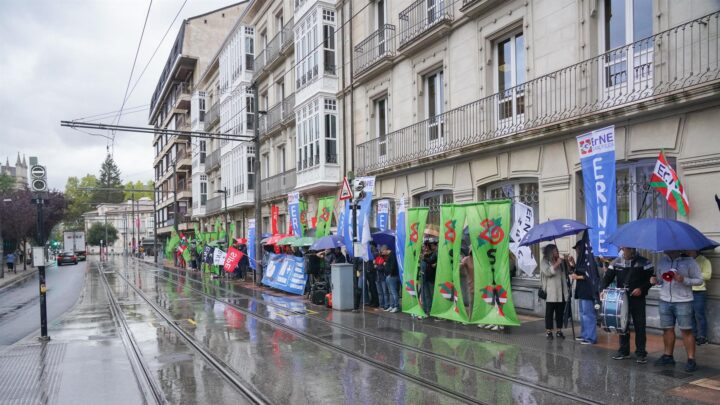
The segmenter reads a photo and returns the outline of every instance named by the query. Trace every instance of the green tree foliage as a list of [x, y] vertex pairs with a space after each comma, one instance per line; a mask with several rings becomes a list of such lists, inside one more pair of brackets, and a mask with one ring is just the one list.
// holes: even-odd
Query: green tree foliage
[[120, 177], [120, 172], [111, 155], [109, 153], [101, 166], [100, 172], [97, 181], [97, 187], [105, 189], [118, 189], [118, 191], [106, 190], [99, 190], [94, 192], [93, 199], [94, 203], [121, 203], [124, 199], [124, 194], [122, 190], [123, 186]]
[[15, 185], [15, 179], [11, 176], [5, 173], [1, 173], [3, 174], [0, 174], [0, 193], [7, 193], [13, 190]]
[[[145, 183], [139, 180], [133, 183], [132, 181], [127, 181], [124, 186], [126, 190], [152, 190], [154, 186], [154, 182], [150, 180]], [[143, 197], [153, 198], [153, 192], [140, 192], [124, 191], [124, 199], [125, 201], [133, 199], [136, 201]]]
[[106, 235], [106, 224], [97, 222], [90, 227], [86, 236], [86, 244], [93, 246], [100, 246], [101, 241], [106, 242], [110, 245], [114, 243], [118, 238], [118, 233], [116, 228], [111, 224], [107, 224], [107, 238]]
[[66, 184], [65, 191], [65, 196], [68, 202], [68, 206], [64, 220], [67, 230], [84, 230], [84, 222], [82, 214], [92, 209], [94, 194], [93, 190], [83, 190], [83, 189], [96, 187], [97, 183], [97, 179], [94, 175], [88, 174], [79, 180], [77, 177], [69, 177]]
[[0, 221], [2, 225], [3, 237], [8, 240], [13, 241], [15, 245], [24, 246], [25, 242], [33, 240], [37, 243], [43, 244], [49, 237], [52, 230], [63, 218], [65, 213], [66, 201], [62, 193], [55, 191], [45, 192], [43, 207], [43, 241], [37, 241], [37, 207], [32, 201], [34, 194], [28, 190], [15, 190], [9, 193], [0, 193], [2, 200], [6, 199], [9, 201], [3, 201], [0, 211]]

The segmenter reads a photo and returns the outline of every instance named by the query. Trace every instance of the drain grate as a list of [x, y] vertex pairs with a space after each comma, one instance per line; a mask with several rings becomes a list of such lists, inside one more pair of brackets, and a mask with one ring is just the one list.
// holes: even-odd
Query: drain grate
[[62, 343], [48, 343], [16, 347], [0, 355], [0, 398], [8, 403], [26, 403], [30, 404], [41, 403], [45, 404], [55, 402], [60, 387], [61, 375], [60, 366], [65, 355], [66, 345]]

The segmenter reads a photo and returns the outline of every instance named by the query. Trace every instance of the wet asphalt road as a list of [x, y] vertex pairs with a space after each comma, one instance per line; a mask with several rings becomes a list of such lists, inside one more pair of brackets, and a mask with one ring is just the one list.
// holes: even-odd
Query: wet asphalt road
[[[0, 346], [10, 345], [33, 333], [39, 334], [40, 322], [38, 274], [12, 286], [0, 290]], [[59, 268], [55, 265], [46, 267], [46, 283], [48, 287], [47, 298], [48, 324], [63, 314], [75, 305], [82, 289], [85, 272], [87, 268], [87, 262], [81, 262], [77, 265], [65, 265]]]

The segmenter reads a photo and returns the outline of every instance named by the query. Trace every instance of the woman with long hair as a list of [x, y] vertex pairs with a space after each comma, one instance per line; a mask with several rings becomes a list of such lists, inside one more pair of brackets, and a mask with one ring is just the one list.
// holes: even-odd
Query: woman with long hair
[[569, 300], [569, 294], [566, 279], [567, 275], [567, 271], [564, 260], [560, 256], [557, 247], [553, 244], [549, 244], [543, 248], [543, 257], [541, 263], [541, 279], [542, 287], [546, 293], [546, 306], [545, 317], [546, 335], [548, 340], [553, 340], [553, 319], [555, 322], [555, 336], [561, 339], [565, 338], [561, 329], [563, 325], [563, 316], [566, 304]]

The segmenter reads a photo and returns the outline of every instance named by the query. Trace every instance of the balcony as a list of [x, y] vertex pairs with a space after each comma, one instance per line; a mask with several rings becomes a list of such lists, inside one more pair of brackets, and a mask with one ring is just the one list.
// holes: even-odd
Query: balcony
[[259, 131], [261, 135], [271, 134], [281, 129], [281, 124], [285, 124], [291, 122], [294, 118], [295, 94], [293, 93], [282, 101], [269, 109], [266, 114], [260, 117], [260, 124]]
[[496, 6], [504, 3], [504, 0], [463, 0], [460, 10], [462, 12], [466, 15], [470, 17], [474, 17], [486, 12]]
[[206, 173], [208, 173], [219, 168], [221, 163], [221, 155], [222, 149], [216, 149], [206, 157], [205, 165]]
[[296, 185], [296, 171], [293, 169], [267, 178], [262, 180], [262, 197], [264, 201], [288, 194], [289, 192], [293, 191]]
[[401, 53], [410, 54], [421, 49], [425, 45], [433, 41], [442, 36], [450, 30], [450, 24], [454, 18], [454, 8], [456, 1], [452, 0], [418, 0], [399, 14], [400, 26], [400, 36], [399, 49]]
[[265, 48], [254, 61], [255, 68], [254, 71], [254, 78], [256, 79], [262, 76], [270, 70], [276, 67], [277, 63], [282, 60], [281, 56], [287, 55], [288, 51], [293, 49], [294, 29], [294, 23], [292, 19], [267, 43]]
[[220, 103], [216, 102], [216, 103], [212, 105], [205, 115], [204, 128], [205, 131], [209, 131], [212, 127], [219, 123], [220, 115]]
[[490, 145], [522, 140], [527, 141], [541, 137], [550, 132], [576, 131], [607, 123], [610, 118], [616, 120], [646, 113], [650, 110], [676, 109], [684, 104], [717, 96], [718, 82], [720, 78], [720, 11], [647, 38], [516, 86], [390, 133], [384, 137], [370, 140], [356, 146], [356, 169], [363, 174], [383, 172], [434, 162], [441, 158], [450, 158], [476, 151]]
[[177, 161], [176, 166], [177, 170], [184, 170], [192, 166], [191, 154], [187, 147], [183, 147], [178, 149], [176, 160]]
[[378, 73], [387, 67], [391, 66], [392, 59], [395, 55], [395, 26], [387, 24], [373, 33], [354, 48], [353, 65], [353, 79], [357, 80], [370, 78], [372, 74]]
[[206, 206], [206, 215], [211, 215], [220, 212], [223, 208], [224, 195], [221, 195], [214, 197], [208, 199]]
[[190, 109], [191, 93], [192, 88], [192, 84], [187, 82], [180, 82], [175, 85], [172, 91], [171, 104], [176, 112], [186, 111]]

